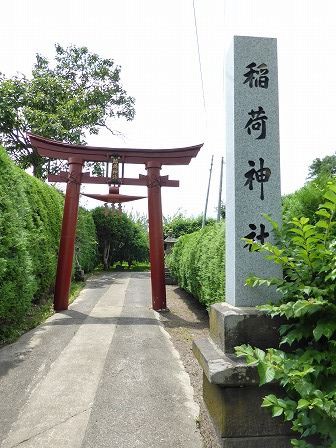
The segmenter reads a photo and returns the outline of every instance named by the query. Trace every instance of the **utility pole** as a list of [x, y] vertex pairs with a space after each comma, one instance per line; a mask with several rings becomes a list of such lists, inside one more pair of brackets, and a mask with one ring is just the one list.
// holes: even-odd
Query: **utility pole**
[[205, 226], [207, 211], [208, 202], [210, 186], [211, 182], [212, 171], [213, 163], [213, 158], [214, 156], [212, 155], [210, 167], [209, 174], [209, 178], [207, 192], [205, 206], [202, 223], [202, 228]]
[[220, 180], [219, 187], [218, 207], [217, 210], [217, 222], [219, 222], [221, 218], [221, 213], [222, 195], [222, 189], [223, 173], [224, 157], [222, 157], [221, 160]]

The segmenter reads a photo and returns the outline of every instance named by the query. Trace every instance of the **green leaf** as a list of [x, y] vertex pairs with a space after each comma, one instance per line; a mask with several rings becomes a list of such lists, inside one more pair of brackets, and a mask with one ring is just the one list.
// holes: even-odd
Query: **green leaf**
[[325, 198], [332, 203], [336, 205], [336, 193], [334, 193], [330, 188], [329, 191], [328, 189], [324, 195], [324, 199]]
[[328, 220], [331, 216], [331, 214], [324, 209], [319, 209], [321, 210], [316, 211], [316, 214], [320, 216], [326, 217]]
[[258, 372], [260, 379], [260, 385], [263, 385], [272, 381], [275, 377], [275, 372], [273, 368], [266, 363], [261, 362], [261, 363], [258, 364]]
[[331, 202], [326, 202], [322, 204], [321, 207], [329, 210], [333, 212], [335, 212], [336, 206]]
[[332, 336], [336, 330], [336, 320], [335, 322], [331, 322], [319, 321], [313, 331], [314, 337], [316, 341], [320, 340], [321, 337], [324, 336], [328, 339], [332, 337]]
[[303, 237], [304, 234], [302, 230], [298, 228], [293, 228], [289, 229], [289, 232], [295, 233]]
[[269, 394], [263, 398], [262, 405], [260, 406], [264, 407], [268, 407], [272, 406], [276, 404], [278, 399], [277, 398], [274, 394]]
[[274, 406], [272, 410], [272, 416], [275, 417], [279, 416], [283, 413], [284, 409], [283, 408], [278, 406]]
[[297, 408], [298, 410], [307, 408], [310, 404], [310, 402], [309, 401], [304, 399], [300, 399], [298, 402]]
[[316, 225], [318, 227], [326, 229], [329, 229], [329, 225], [326, 221], [322, 220], [321, 220], [317, 222]]

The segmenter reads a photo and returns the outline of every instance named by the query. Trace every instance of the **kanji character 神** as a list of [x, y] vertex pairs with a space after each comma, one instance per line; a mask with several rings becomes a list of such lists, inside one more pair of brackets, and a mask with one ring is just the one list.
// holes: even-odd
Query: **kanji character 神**
[[247, 179], [244, 185], [244, 187], [248, 185], [250, 190], [253, 190], [253, 181], [256, 181], [261, 184], [261, 192], [260, 199], [264, 201], [264, 183], [269, 181], [269, 179], [271, 175], [271, 171], [268, 167], [264, 167], [264, 159], [259, 157], [260, 167], [257, 171], [255, 168], [255, 162], [250, 160], [248, 163], [252, 168], [244, 174], [245, 178]]

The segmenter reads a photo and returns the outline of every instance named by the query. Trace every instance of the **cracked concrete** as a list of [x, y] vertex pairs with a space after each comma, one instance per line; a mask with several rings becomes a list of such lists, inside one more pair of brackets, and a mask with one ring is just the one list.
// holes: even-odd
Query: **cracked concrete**
[[76, 302], [65, 312], [56, 314], [16, 343], [0, 350], [0, 448], [35, 448], [144, 447], [162, 447], [201, 448], [202, 444], [196, 425], [197, 408], [194, 403], [189, 379], [166, 333], [162, 328], [155, 313], [150, 308], [149, 277], [147, 273], [117, 273], [98, 276], [90, 280]]

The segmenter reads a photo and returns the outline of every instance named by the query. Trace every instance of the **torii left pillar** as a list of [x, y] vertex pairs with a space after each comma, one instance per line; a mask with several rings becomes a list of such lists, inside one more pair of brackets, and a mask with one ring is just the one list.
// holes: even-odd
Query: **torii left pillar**
[[68, 309], [68, 300], [71, 283], [72, 267], [75, 245], [76, 229], [78, 213], [83, 160], [81, 158], [69, 157], [69, 171], [65, 199], [61, 235], [58, 258], [58, 262], [54, 298], [54, 307], [55, 311], [62, 311]]
[[161, 163], [157, 161], [148, 161], [146, 164], [147, 176], [148, 198], [149, 237], [150, 249], [151, 282], [152, 292], [152, 305], [154, 310], [161, 311], [166, 309], [166, 295], [165, 280], [164, 257], [164, 245], [163, 234], [162, 215], [161, 192], [161, 178], [160, 173], [161, 167]]

